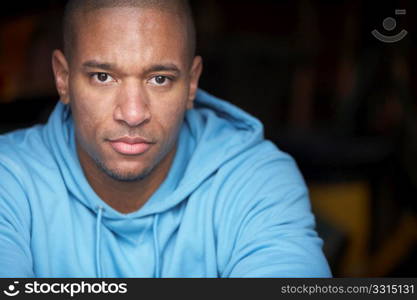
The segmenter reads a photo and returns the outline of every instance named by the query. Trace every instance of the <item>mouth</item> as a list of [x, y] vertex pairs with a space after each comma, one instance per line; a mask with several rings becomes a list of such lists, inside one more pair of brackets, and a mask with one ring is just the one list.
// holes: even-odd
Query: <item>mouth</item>
[[118, 153], [124, 155], [132, 156], [139, 155], [146, 153], [151, 147], [154, 144], [142, 138], [123, 137], [118, 139], [112, 140], [109, 141], [112, 148]]

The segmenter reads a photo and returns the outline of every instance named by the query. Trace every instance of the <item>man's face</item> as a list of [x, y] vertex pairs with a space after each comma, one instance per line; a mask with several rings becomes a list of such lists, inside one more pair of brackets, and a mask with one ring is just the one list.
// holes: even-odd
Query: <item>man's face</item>
[[[54, 53], [54, 66], [58, 90], [62, 101], [70, 104], [75, 124], [78, 152], [81, 161], [94, 161], [99, 168], [114, 179], [121, 181], [134, 181], [146, 177], [173, 150], [186, 110], [191, 108], [194, 99], [201, 70], [200, 57], [190, 62], [185, 25], [178, 16], [160, 10], [123, 7], [96, 10], [86, 14], [78, 24], [76, 38], [70, 61], [66, 61], [59, 53]], [[65, 75], [65, 66], [67, 62], [68, 75]]]

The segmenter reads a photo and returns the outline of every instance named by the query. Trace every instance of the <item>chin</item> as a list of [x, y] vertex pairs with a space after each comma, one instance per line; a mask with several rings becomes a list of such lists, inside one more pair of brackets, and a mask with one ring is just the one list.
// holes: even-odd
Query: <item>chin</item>
[[144, 173], [123, 173], [108, 171], [110, 172], [106, 172], [107, 175], [113, 179], [120, 182], [134, 182], [141, 181], [148, 177], [148, 174]]
[[96, 161], [97, 166], [107, 175], [111, 178], [117, 181], [124, 182], [133, 182], [140, 181], [148, 177], [153, 169], [150, 168], [145, 168], [142, 166], [138, 166], [134, 167], [135, 162], [123, 163], [118, 166], [111, 166], [107, 164], [100, 161]]
[[129, 170], [113, 169], [104, 169], [105, 172], [108, 176], [117, 181], [124, 182], [134, 182], [143, 180], [149, 176], [150, 172], [145, 170], [146, 171], [135, 171]]

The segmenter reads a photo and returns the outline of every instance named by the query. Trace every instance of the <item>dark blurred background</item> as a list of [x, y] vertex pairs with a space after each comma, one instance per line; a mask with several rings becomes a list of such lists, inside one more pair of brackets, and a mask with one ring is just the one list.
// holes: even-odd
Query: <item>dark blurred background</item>
[[[323, 0], [319, 1], [241, 0], [202, 0], [192, 1], [199, 35], [199, 53], [205, 60], [205, 70], [201, 82], [202, 88], [243, 108], [263, 121], [267, 137], [296, 158], [309, 186], [319, 233], [325, 242], [324, 249], [334, 275], [338, 277], [417, 277], [417, 116], [416, 1], [357, 1]], [[9, 2], [0, 12], [0, 133], [45, 122], [57, 99], [50, 63], [51, 51], [61, 45], [61, 19], [64, 1]], [[406, 29], [407, 35], [395, 43], [386, 43], [372, 36], [373, 29], [388, 37], [395, 37]]]

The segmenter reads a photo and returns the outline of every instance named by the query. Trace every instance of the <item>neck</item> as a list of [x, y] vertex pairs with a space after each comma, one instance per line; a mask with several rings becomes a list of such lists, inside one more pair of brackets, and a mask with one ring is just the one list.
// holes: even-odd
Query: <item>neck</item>
[[146, 178], [132, 182], [123, 182], [115, 180], [102, 171], [88, 154], [81, 149], [77, 142], [77, 150], [81, 165], [88, 182], [99, 197], [110, 206], [117, 211], [124, 214], [132, 213], [139, 210], [146, 203], [167, 177], [169, 171], [175, 156], [176, 150], [176, 144], [173, 148], [162, 160]]

